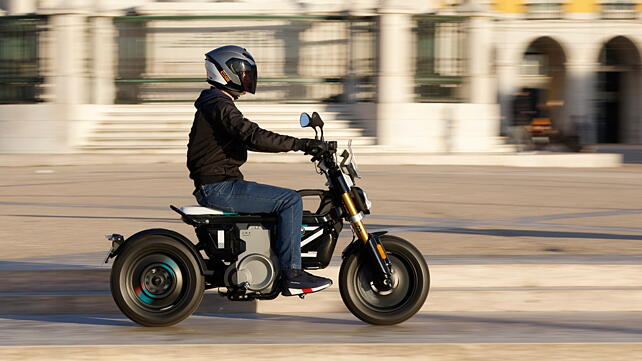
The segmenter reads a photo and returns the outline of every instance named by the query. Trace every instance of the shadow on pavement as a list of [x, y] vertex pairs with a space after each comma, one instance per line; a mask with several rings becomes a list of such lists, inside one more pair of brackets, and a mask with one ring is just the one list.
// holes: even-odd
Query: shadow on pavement
[[306, 316], [302, 316], [295, 314], [270, 314], [249, 313], [245, 314], [197, 314], [206, 317], [211, 317], [227, 319], [258, 320], [281, 321], [290, 323], [294, 321], [322, 324], [326, 324], [368, 326], [367, 324], [356, 319], [348, 320], [324, 317]]
[[91, 325], [120, 326], [129, 326], [142, 327], [128, 320], [122, 320], [116, 319], [112, 316], [98, 315], [85, 315], [71, 314], [69, 315], [1, 315], [0, 319], [6, 319], [27, 321], [31, 321], [55, 323], [80, 324]]
[[381, 224], [375, 224], [368, 227], [370, 231], [387, 230], [391, 232], [415, 232], [438, 233], [461, 234], [469, 234], [487, 236], [514, 237], [522, 237], [559, 238], [575, 238], [598, 239], [633, 240], [642, 240], [642, 235], [615, 234], [609, 233], [579, 232], [551, 231], [528, 230], [512, 229], [476, 229], [460, 227], [449, 227], [430, 225], [403, 225]]
[[[600, 323], [599, 319], [593, 319], [587, 314], [587, 323], [579, 323], [575, 320], [567, 322], [561, 322], [561, 320], [539, 320], [524, 318], [517, 314], [505, 314], [502, 318], [498, 317], [474, 315], [456, 315], [418, 314], [413, 317], [424, 319], [467, 323], [468, 324], [472, 322], [487, 324], [491, 327], [490, 324], [517, 325], [524, 325], [552, 329], [569, 329], [581, 331], [592, 331], [611, 332], [638, 335], [642, 335], [642, 328], [634, 328], [617, 326], [617, 327], [605, 325], [610, 321], [605, 319], [604, 323]], [[553, 314], [549, 317], [560, 317]], [[529, 313], [528, 316], [533, 316], [533, 313]]]
[[[51, 323], [79, 324], [86, 325], [121, 326], [143, 328], [147, 330], [152, 330], [167, 329], [167, 327], [143, 327], [131, 321], [120, 315], [97, 315], [75, 314], [67, 315], [0, 315], [0, 319], [6, 319], [24, 321], [31, 321]], [[356, 319], [350, 320], [326, 317], [302, 316], [294, 314], [257, 314], [253, 313], [243, 314], [213, 314], [197, 313], [193, 315], [203, 317], [230, 320], [265, 321], [272, 321], [292, 323], [293, 322], [300, 322], [320, 324], [348, 325], [359, 326], [370, 326]], [[181, 323], [169, 328], [181, 329]]]
[[442, 229], [436, 229], [426, 230], [426, 232], [465, 234], [470, 234], [490, 236], [513, 237], [537, 237], [554, 239], [555, 238], [580, 238], [603, 239], [632, 240], [642, 240], [642, 235], [626, 235], [602, 233], [578, 232], [543, 231], [531, 230], [505, 229], [480, 229], [458, 228], [446, 228]]
[[0, 271], [8, 270], [13, 271], [35, 270], [66, 269], [93, 269], [97, 266], [89, 265], [74, 265], [62, 263], [45, 263], [35, 262], [13, 261], [0, 261]]
[[0, 271], [15, 271], [48, 270], [72, 270], [83, 269], [110, 268], [111, 264], [104, 264], [104, 259], [106, 251], [98, 252], [72, 253], [47, 256], [0, 260]]

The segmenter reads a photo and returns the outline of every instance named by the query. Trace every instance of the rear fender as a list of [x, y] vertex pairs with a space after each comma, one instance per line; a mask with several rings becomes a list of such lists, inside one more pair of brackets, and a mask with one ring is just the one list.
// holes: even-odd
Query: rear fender
[[132, 244], [134, 242], [143, 242], [152, 236], [163, 236], [171, 238], [187, 247], [198, 262], [200, 271], [202, 275], [207, 275], [207, 269], [204, 260], [192, 242], [184, 236], [174, 231], [166, 229], [156, 228], [158, 229], [149, 229], [141, 231], [129, 237], [119, 246], [112, 252], [111, 257], [117, 257], [128, 244]]

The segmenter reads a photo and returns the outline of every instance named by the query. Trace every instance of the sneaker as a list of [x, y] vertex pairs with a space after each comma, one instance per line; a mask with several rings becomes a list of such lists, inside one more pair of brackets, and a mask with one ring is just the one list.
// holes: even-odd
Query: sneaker
[[284, 276], [284, 284], [282, 294], [285, 296], [291, 296], [305, 294], [320, 291], [332, 285], [332, 281], [329, 279], [312, 275], [302, 270], [295, 269], [285, 271]]

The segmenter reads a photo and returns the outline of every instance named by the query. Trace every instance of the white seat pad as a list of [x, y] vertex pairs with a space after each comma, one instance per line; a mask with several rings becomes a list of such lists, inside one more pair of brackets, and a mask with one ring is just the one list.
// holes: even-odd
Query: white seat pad
[[185, 206], [180, 208], [180, 209], [184, 214], [189, 215], [220, 215], [224, 214], [224, 212], [220, 210], [212, 208], [203, 207], [201, 206], [195, 205], [193, 206]]

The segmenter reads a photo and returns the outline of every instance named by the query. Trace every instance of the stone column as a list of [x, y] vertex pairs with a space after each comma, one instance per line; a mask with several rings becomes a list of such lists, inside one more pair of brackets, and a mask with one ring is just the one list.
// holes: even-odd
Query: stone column
[[468, 81], [469, 97], [469, 102], [479, 104], [488, 104], [495, 103], [496, 89], [491, 74], [493, 44], [492, 39], [492, 23], [489, 17], [480, 12], [471, 14], [468, 27], [468, 52], [467, 56], [469, 77]]
[[477, 0], [463, 0], [460, 5], [456, 8], [458, 15], [462, 15], [469, 16], [468, 24], [467, 45], [468, 78], [466, 84], [468, 91], [468, 102], [478, 104], [489, 104], [496, 103], [496, 89], [491, 75], [493, 43], [492, 35], [493, 33], [491, 17], [487, 14], [486, 5]]
[[565, 64], [566, 70], [566, 85], [564, 115], [564, 123], [561, 130], [567, 135], [578, 135], [582, 144], [591, 144], [596, 142], [597, 137], [595, 119], [594, 115], [595, 111], [595, 74], [599, 64], [585, 61], [571, 60]]
[[51, 28], [53, 33], [52, 56], [52, 81], [54, 88], [54, 102], [61, 104], [77, 104], [86, 103], [88, 99], [85, 85], [86, 63], [86, 15], [72, 11], [51, 14], [50, 19]]
[[92, 72], [93, 77], [91, 93], [92, 92], [91, 102], [97, 104], [114, 104], [116, 90], [114, 81], [116, 76], [115, 71], [115, 39], [116, 33], [112, 16], [100, 16], [91, 19], [92, 36], [91, 40]]
[[55, 116], [58, 123], [60, 147], [58, 152], [73, 152], [85, 134], [87, 125], [93, 116], [86, 114], [87, 108], [83, 105], [88, 103], [91, 95], [88, 86], [89, 60], [90, 55], [87, 49], [88, 38], [87, 29], [87, 14], [84, 10], [75, 8], [64, 8], [60, 9], [53, 9], [49, 14], [49, 22], [51, 29], [51, 70], [49, 81], [52, 86], [52, 99], [56, 112]]
[[377, 131], [378, 143], [382, 145], [403, 145], [404, 134], [413, 128], [408, 124], [403, 124], [404, 120], [400, 116], [400, 109], [404, 104], [412, 102], [414, 82], [412, 57], [413, 53], [412, 14], [411, 10], [400, 1], [384, 1], [383, 7], [379, 9], [379, 73], [377, 79]]
[[36, 0], [8, 0], [5, 2], [6, 6], [6, 10], [8, 15], [22, 15], [36, 12], [37, 8], [37, 4]]

